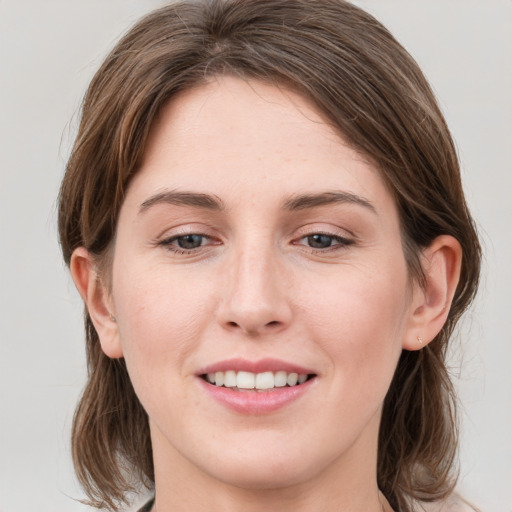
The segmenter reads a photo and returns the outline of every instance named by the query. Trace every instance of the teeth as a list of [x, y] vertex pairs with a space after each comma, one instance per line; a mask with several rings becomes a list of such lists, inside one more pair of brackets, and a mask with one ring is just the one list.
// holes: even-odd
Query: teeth
[[274, 374], [271, 372], [263, 372], [265, 373], [260, 373], [256, 375], [256, 386], [255, 384], [256, 389], [270, 389], [274, 387], [275, 386], [274, 381]]
[[293, 386], [297, 384], [298, 378], [298, 374], [296, 373], [291, 373], [287, 375], [287, 382], [288, 386]]
[[274, 374], [274, 386], [277, 387], [282, 387], [286, 386], [287, 382], [287, 373], [284, 371], [279, 371]]
[[208, 373], [205, 378], [208, 382], [217, 386], [222, 386], [232, 388], [266, 390], [280, 387], [300, 385], [304, 383], [308, 378], [307, 374], [288, 373], [284, 371], [271, 372], [269, 371], [256, 374], [251, 372], [241, 371], [237, 372], [230, 370], [225, 372]]
[[227, 387], [236, 387], [237, 385], [237, 375], [235, 371], [226, 371], [224, 375], [224, 386]]
[[255, 374], [249, 372], [241, 371], [237, 373], [236, 380], [236, 387], [243, 389], [253, 389], [255, 386]]

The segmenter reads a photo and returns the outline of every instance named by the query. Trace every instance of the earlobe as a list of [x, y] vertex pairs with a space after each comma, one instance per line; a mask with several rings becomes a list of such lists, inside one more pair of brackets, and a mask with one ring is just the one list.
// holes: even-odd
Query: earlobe
[[403, 348], [407, 350], [419, 350], [432, 341], [441, 330], [446, 321], [459, 280], [462, 257], [462, 250], [459, 243], [454, 237], [447, 235], [441, 235], [434, 240], [431, 245], [424, 250], [422, 256], [422, 264], [425, 277], [424, 287], [415, 282], [411, 306], [409, 324], [404, 335]]
[[122, 346], [120, 342], [119, 331], [113, 308], [113, 305], [110, 294], [102, 282], [98, 274], [96, 265], [92, 256], [85, 248], [79, 247], [73, 252], [70, 263], [70, 271], [75, 284], [88, 310], [91, 319], [98, 334], [103, 351], [108, 357], [115, 358], [119, 358], [123, 356]]

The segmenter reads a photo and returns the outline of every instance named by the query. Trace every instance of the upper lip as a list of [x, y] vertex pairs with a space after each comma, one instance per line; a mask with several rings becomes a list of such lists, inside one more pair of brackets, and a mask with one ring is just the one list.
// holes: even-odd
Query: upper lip
[[253, 373], [261, 373], [269, 371], [275, 372], [280, 371], [284, 371], [288, 373], [309, 374], [314, 374], [315, 372], [309, 369], [296, 364], [273, 358], [267, 358], [253, 361], [237, 358], [233, 358], [231, 359], [223, 360], [204, 367], [199, 370], [198, 375], [203, 375], [205, 374], [231, 370], [236, 371], [245, 371]]

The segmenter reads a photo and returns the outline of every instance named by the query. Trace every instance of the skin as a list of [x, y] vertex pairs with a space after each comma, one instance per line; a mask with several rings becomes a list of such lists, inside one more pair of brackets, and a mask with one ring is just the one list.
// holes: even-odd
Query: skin
[[[426, 345], [442, 327], [458, 278], [461, 248], [452, 237], [439, 237], [422, 255], [428, 283], [422, 290], [409, 276], [403, 252], [396, 206], [376, 168], [348, 145], [304, 98], [273, 86], [224, 77], [183, 93], [165, 106], [153, 128], [141, 168], [130, 185], [118, 221], [109, 289], [99, 280], [92, 257], [83, 247], [73, 253], [71, 272], [88, 308], [107, 356], [124, 357], [136, 392], [149, 415], [155, 463], [156, 507], [159, 511], [211, 510], [380, 511], [389, 507], [378, 493], [376, 478], [377, 440], [382, 404], [402, 349], [420, 349], [418, 335]], [[311, 369], [317, 376], [300, 398], [268, 414], [240, 414], [211, 399], [197, 373], [204, 366], [234, 357], [253, 361], [271, 357]], [[292, 208], [293, 199], [305, 195], [321, 195], [327, 193], [345, 194], [338, 201]], [[190, 203], [175, 193], [205, 194], [223, 207]], [[191, 241], [198, 245], [190, 250], [179, 246]]]

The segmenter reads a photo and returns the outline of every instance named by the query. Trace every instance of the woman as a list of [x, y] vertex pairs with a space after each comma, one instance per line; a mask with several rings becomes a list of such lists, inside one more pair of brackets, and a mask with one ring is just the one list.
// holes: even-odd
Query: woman
[[83, 105], [81, 125], [61, 189], [59, 224], [63, 255], [85, 303], [89, 380], [74, 418], [73, 447], [76, 471], [94, 506], [114, 509], [143, 484], [156, 494], [144, 510], [246, 510], [399, 511], [448, 506], [455, 482], [456, 422], [454, 395], [444, 362], [449, 336], [477, 290], [480, 256], [478, 239], [463, 196], [456, 154], [448, 129], [425, 78], [411, 57], [373, 17], [341, 0], [176, 2], [145, 17], [117, 44], [93, 79]]

